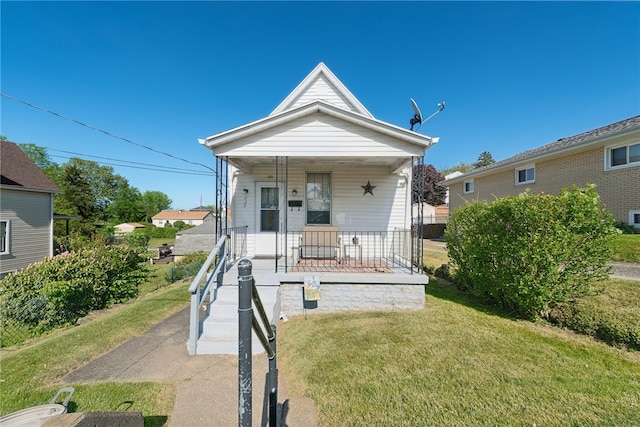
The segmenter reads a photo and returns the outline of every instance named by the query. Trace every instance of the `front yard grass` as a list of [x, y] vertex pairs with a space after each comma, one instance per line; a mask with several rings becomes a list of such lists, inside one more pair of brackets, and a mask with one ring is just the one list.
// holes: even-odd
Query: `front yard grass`
[[[140, 335], [151, 326], [186, 306], [189, 300], [189, 294], [186, 290], [188, 284], [176, 283], [116, 308], [110, 313], [98, 317], [85, 324], [54, 332], [31, 343], [15, 349], [3, 349], [0, 358], [1, 373], [0, 390], [0, 414], [6, 414], [29, 407], [47, 403], [61, 386], [60, 379], [73, 370], [131, 338]], [[71, 402], [73, 412], [94, 411], [141, 411], [145, 417], [145, 426], [160, 426], [164, 424], [172, 408], [175, 391], [173, 385], [161, 383], [105, 383], [74, 385], [76, 391]]]
[[613, 259], [615, 261], [640, 263], [640, 234], [622, 234], [615, 236], [614, 241], [613, 241], [615, 252]]
[[433, 277], [427, 289], [426, 309], [415, 312], [370, 312], [313, 316], [291, 319], [279, 327], [280, 370], [287, 379], [292, 397], [308, 396], [316, 401], [321, 426], [419, 425], [458, 426], [462, 425], [495, 426], [640, 425], [640, 353], [617, 349], [591, 339], [540, 323], [510, 319], [476, 302]]

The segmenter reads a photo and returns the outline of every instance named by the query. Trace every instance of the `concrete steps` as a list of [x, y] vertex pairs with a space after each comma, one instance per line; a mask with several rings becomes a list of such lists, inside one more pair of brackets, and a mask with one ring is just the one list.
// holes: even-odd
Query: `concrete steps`
[[[225, 285], [218, 288], [215, 293], [214, 299], [209, 308], [210, 313], [203, 323], [203, 331], [197, 342], [197, 355], [212, 354], [238, 354], [238, 332], [239, 328], [238, 303], [238, 285]], [[278, 286], [256, 286], [265, 311], [272, 323], [277, 321], [278, 290]], [[265, 352], [254, 331], [252, 338], [252, 354], [259, 354]], [[259, 316], [254, 306], [254, 316]]]

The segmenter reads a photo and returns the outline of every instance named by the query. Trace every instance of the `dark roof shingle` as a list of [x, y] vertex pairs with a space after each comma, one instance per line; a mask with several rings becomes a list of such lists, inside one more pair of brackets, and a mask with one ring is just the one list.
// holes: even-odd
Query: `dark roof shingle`
[[60, 191], [56, 185], [46, 176], [20, 148], [17, 144], [7, 141], [0, 141], [0, 185], [14, 187], [26, 190], [41, 191], [52, 193], [56, 193]]

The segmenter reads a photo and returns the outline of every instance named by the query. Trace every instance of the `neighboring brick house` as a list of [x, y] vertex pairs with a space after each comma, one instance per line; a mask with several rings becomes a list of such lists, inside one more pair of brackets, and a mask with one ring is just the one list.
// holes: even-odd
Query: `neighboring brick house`
[[561, 190], [576, 185], [583, 187], [590, 183], [595, 184], [602, 202], [617, 220], [632, 225], [640, 231], [640, 115], [573, 136], [560, 139], [554, 142], [447, 180], [442, 183], [449, 187], [450, 196], [449, 205], [452, 212], [467, 202], [479, 200], [493, 200], [497, 198], [518, 194], [528, 189], [535, 193], [557, 194]]
[[17, 271], [31, 264], [53, 255], [53, 202], [54, 194], [60, 192], [56, 186], [31, 160], [15, 143], [0, 140], [0, 278], [11, 272]]
[[184, 210], [172, 211], [168, 210], [166, 211], [162, 211], [152, 217], [152, 224], [158, 227], [164, 227], [166, 223], [170, 223], [172, 225], [177, 221], [183, 221], [185, 224], [195, 226], [201, 225], [208, 221], [212, 221], [214, 217], [212, 211], [188, 211]]

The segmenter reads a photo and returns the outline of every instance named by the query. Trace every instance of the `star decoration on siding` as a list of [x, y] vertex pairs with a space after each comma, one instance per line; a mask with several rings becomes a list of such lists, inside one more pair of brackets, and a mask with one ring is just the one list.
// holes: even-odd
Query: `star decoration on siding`
[[364, 190], [363, 196], [367, 194], [368, 193], [372, 195], [373, 197], [373, 189], [377, 187], [371, 185], [369, 179], [367, 183], [368, 184], [361, 186]]

